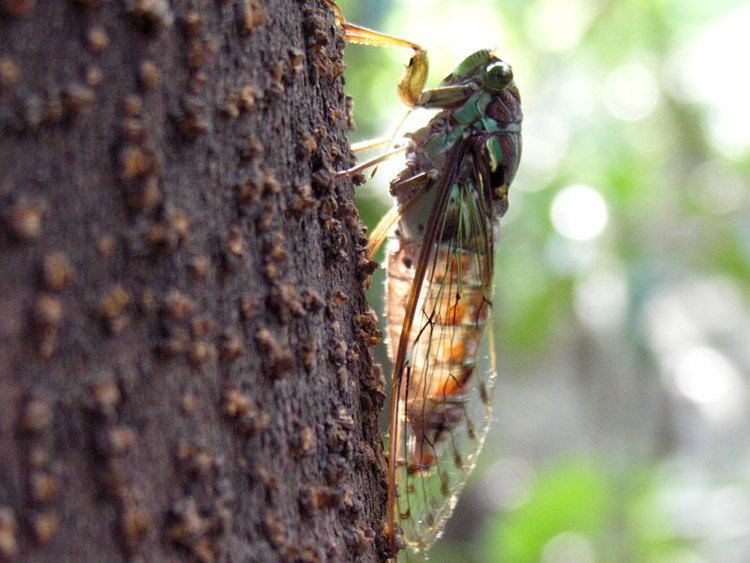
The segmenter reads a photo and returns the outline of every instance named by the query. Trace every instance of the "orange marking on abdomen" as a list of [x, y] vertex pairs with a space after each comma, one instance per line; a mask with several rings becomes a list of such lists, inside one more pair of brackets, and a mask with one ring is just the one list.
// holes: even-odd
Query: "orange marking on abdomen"
[[[431, 259], [427, 279], [423, 282], [410, 335], [408, 366], [409, 383], [403, 397], [406, 416], [416, 441], [412, 449], [404, 454], [410, 472], [429, 470], [437, 463], [435, 449], [442, 433], [459, 423], [462, 401], [474, 372], [479, 346], [489, 314], [489, 297], [483, 284], [479, 261], [486, 257], [467, 252], [460, 252], [439, 246], [437, 258]], [[400, 339], [407, 304], [421, 247], [420, 242], [401, 239], [399, 247], [388, 254], [387, 305], [389, 344], [389, 355], [393, 361]]]
[[433, 385], [433, 389], [428, 397], [433, 400], [442, 400], [455, 397], [463, 394], [466, 388], [466, 384], [472, 375], [473, 370], [473, 366], [465, 366], [460, 376], [451, 375], [441, 378], [437, 385]]

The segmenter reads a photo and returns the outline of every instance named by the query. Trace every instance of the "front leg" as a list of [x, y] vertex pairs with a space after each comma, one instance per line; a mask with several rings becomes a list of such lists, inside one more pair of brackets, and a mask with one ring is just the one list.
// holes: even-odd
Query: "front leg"
[[353, 43], [375, 46], [394, 46], [410, 48], [415, 52], [405, 69], [404, 74], [398, 86], [398, 92], [402, 101], [411, 108], [417, 107], [429, 73], [429, 66], [426, 52], [421, 46], [408, 40], [379, 32], [360, 26], [346, 22], [340, 9], [334, 0], [323, 0], [326, 4], [334, 10], [336, 19], [343, 31], [346, 40]]
[[480, 89], [476, 84], [461, 84], [434, 88], [422, 92], [418, 101], [418, 107], [432, 109], [442, 109], [454, 107], [465, 102], [475, 93]]

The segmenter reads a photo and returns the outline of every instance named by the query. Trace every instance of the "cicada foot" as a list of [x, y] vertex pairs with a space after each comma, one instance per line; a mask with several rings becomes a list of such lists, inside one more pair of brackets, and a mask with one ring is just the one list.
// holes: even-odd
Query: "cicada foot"
[[386, 557], [386, 561], [390, 563], [396, 563], [398, 560], [398, 555], [401, 550], [406, 547], [405, 543], [403, 540], [403, 533], [399, 524], [394, 524], [392, 528], [386, 524], [383, 535], [381, 537], [385, 545], [383, 547], [380, 551]]

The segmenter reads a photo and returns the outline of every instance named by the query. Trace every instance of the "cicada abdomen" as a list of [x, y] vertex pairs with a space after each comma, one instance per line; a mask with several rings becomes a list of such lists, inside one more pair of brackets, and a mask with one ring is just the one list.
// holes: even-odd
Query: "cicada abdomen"
[[420, 550], [429, 547], [440, 534], [480, 450], [491, 420], [494, 366], [485, 361], [486, 337], [492, 303], [492, 282], [497, 220], [507, 210], [507, 191], [520, 159], [520, 101], [508, 66], [486, 50], [468, 57], [437, 89], [424, 93], [421, 106], [442, 108], [426, 127], [412, 133], [406, 168], [391, 182], [391, 192], [398, 200], [399, 222], [387, 254], [387, 310], [389, 353], [394, 365], [389, 468], [389, 516], [392, 529], [400, 524], [404, 543]]
[[[438, 245], [436, 267], [442, 280], [425, 280], [423, 284], [417, 310], [418, 319], [412, 331], [410, 364], [408, 384], [404, 390], [403, 407], [414, 435], [414, 444], [405, 460], [407, 470], [413, 473], [430, 470], [436, 463], [441, 444], [448, 436], [452, 422], [459, 422], [464, 416], [465, 395], [476, 366], [480, 342], [487, 322], [490, 302], [482, 287], [479, 259], [466, 251]], [[388, 305], [390, 342], [399, 342], [410, 282], [408, 263], [414, 263], [420, 250], [420, 242], [401, 239], [398, 247], [388, 257]]]

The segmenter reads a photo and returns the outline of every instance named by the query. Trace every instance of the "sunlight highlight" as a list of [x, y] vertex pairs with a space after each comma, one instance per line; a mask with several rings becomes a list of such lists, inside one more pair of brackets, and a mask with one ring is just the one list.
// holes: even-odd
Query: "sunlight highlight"
[[549, 540], [543, 549], [541, 559], [542, 563], [594, 563], [597, 559], [592, 542], [587, 536], [581, 533], [569, 531], [561, 533]]
[[585, 278], [576, 284], [574, 300], [575, 311], [579, 319], [591, 328], [597, 330], [605, 330], [615, 328], [623, 323], [627, 314], [628, 302], [628, 287], [624, 276], [617, 273], [614, 268], [595, 273]]
[[[430, 76], [428, 87], [434, 84], [452, 71], [458, 62], [474, 51], [481, 49], [497, 49], [498, 55], [514, 63], [513, 56], [508, 56], [506, 28], [498, 11], [492, 5], [473, 2], [462, 4], [431, 2], [429, 7], [402, 0], [389, 15], [386, 25], [388, 31], [408, 38], [428, 50], [430, 61]], [[392, 50], [400, 62], [405, 64], [408, 60], [400, 50]]]
[[573, 48], [580, 42], [583, 35], [596, 14], [596, 3], [583, 0], [543, 0], [533, 7], [529, 25], [529, 35], [539, 48], [548, 51], [563, 51]]
[[672, 94], [686, 102], [708, 105], [705, 122], [709, 139], [717, 150], [729, 157], [739, 159], [750, 152], [750, 74], [746, 70], [746, 58], [741, 54], [750, 52], [750, 4], [735, 9], [703, 28], [673, 54], [667, 76], [671, 79]]
[[584, 241], [596, 239], [604, 230], [609, 220], [608, 208], [604, 199], [596, 189], [584, 185], [574, 185], [565, 188], [557, 194], [553, 200], [550, 213], [553, 225], [558, 232], [566, 238], [577, 241]]
[[612, 115], [620, 119], [632, 121], [643, 119], [652, 113], [656, 107], [659, 96], [659, 88], [653, 73], [642, 63], [633, 61], [624, 64], [617, 68], [608, 75], [603, 86], [603, 98], [605, 106]]
[[520, 184], [519, 189], [526, 191], [535, 191], [546, 186], [547, 182], [553, 177], [569, 147], [569, 129], [559, 115], [551, 114], [535, 113], [524, 120], [523, 129], [524, 133], [524, 165], [520, 172], [529, 180]]
[[711, 403], [726, 400], [730, 394], [737, 394], [742, 388], [741, 377], [734, 365], [724, 356], [717, 351], [706, 346], [697, 346], [687, 350], [677, 359], [674, 369], [674, 377], [677, 388], [685, 397], [696, 403]]

